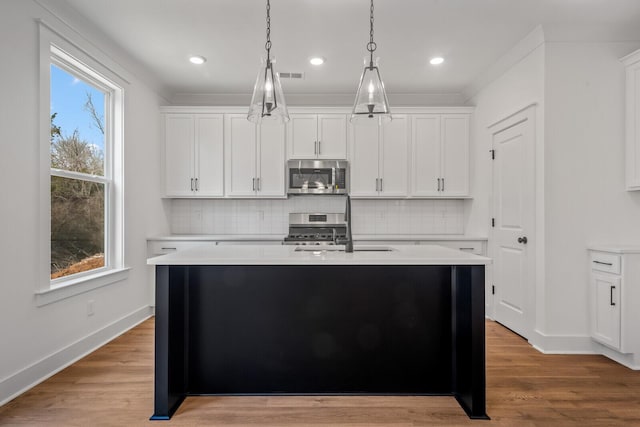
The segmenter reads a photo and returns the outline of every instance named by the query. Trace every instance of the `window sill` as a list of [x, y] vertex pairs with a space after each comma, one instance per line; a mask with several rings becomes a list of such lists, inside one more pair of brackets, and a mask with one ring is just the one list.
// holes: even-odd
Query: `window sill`
[[67, 281], [62, 285], [48, 289], [36, 292], [35, 297], [36, 305], [39, 307], [83, 293], [127, 279], [130, 268], [126, 267], [124, 268], [110, 270], [79, 278]]

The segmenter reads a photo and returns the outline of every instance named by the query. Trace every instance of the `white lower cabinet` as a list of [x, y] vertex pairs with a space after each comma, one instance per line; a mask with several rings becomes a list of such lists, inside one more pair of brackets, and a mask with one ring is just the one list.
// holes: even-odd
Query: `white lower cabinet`
[[636, 353], [640, 356], [640, 306], [640, 248], [635, 249], [627, 248], [599, 248], [595, 247], [590, 250], [589, 256], [590, 268], [589, 292], [590, 300], [590, 334], [593, 340], [623, 354]]
[[264, 122], [259, 126], [247, 121], [245, 114], [226, 114], [225, 119], [225, 193], [226, 197], [245, 197], [280, 198], [285, 196], [285, 125], [276, 123]]

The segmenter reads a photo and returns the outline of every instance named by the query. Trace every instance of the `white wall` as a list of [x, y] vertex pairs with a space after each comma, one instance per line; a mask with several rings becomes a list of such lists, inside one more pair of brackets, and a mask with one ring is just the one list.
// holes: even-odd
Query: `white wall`
[[[34, 292], [45, 278], [38, 277], [37, 257], [40, 238], [38, 234], [39, 198], [39, 153], [38, 28], [35, 18], [41, 18], [73, 35], [73, 30], [32, 0], [5, 0], [0, 3], [0, 55], [3, 59], [0, 74], [2, 93], [0, 101], [0, 176], [2, 204], [0, 210], [0, 259], [2, 275], [0, 289], [0, 404], [26, 387], [42, 378], [149, 315], [149, 292], [145, 266], [146, 236], [168, 232], [167, 209], [160, 200], [159, 119], [158, 106], [164, 102], [145, 82], [154, 81], [150, 76], [140, 74], [140, 67], [94, 31], [90, 25], [74, 16], [65, 15], [64, 20], [84, 35], [76, 37], [88, 50], [110, 58], [123, 68], [137, 72], [128, 74], [130, 82], [125, 89], [125, 264], [131, 268], [128, 280], [123, 281], [41, 307], [36, 307]], [[89, 300], [95, 301], [95, 316], [87, 317], [87, 305]]]
[[640, 47], [640, 43], [571, 43], [549, 42], [546, 47], [545, 179], [546, 253], [546, 305], [547, 333], [555, 335], [588, 335], [588, 255], [585, 247], [591, 243], [638, 243], [640, 239], [640, 192], [625, 192], [624, 187], [624, 68], [618, 59]]

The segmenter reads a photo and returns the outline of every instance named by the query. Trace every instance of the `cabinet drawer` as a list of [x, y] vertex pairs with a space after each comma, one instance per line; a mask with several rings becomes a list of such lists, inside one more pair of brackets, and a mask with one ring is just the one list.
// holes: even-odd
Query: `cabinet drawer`
[[462, 251], [484, 256], [484, 246], [482, 241], [466, 241], [448, 240], [443, 241], [424, 241], [420, 244], [432, 244], [444, 246], [448, 247]]
[[601, 252], [592, 252], [590, 265], [592, 270], [601, 271], [616, 274], [620, 274], [621, 268], [620, 256], [616, 254]]
[[151, 257], [170, 253], [196, 247], [215, 245], [217, 242], [209, 241], [149, 241], [147, 248], [147, 256]]

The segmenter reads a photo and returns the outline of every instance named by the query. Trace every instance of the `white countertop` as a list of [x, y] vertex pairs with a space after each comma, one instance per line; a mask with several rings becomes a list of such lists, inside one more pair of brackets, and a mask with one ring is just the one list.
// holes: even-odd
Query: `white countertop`
[[629, 253], [640, 253], [640, 245], [636, 244], [604, 244], [602, 245], [589, 245], [588, 248], [590, 250], [596, 251], [616, 253], [620, 254]]
[[[240, 245], [220, 246], [212, 245], [204, 247], [190, 249], [148, 259], [146, 264], [153, 265], [486, 265], [491, 263], [491, 259], [466, 252], [436, 245], [400, 245], [396, 246], [368, 245], [355, 245], [355, 253], [347, 253], [333, 250], [344, 246], [315, 246], [309, 251], [296, 251], [297, 248], [309, 248], [302, 246], [276, 245]], [[392, 251], [366, 251], [380, 248], [390, 248]]]
[[[280, 241], [284, 239], [285, 234], [232, 234], [220, 235], [192, 234], [180, 235], [177, 234], [173, 235], [168, 235], [149, 237], [148, 240], [169, 241]], [[444, 240], [459, 241], [472, 241], [474, 240], [487, 241], [487, 236], [481, 236], [450, 234], [431, 235], [419, 234], [402, 234], [398, 235], [392, 234], [354, 234], [354, 240], [358, 241], [388, 241], [392, 240], [399, 241], [415, 241], [419, 240], [428, 241], [440, 241]]]

